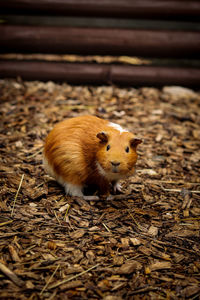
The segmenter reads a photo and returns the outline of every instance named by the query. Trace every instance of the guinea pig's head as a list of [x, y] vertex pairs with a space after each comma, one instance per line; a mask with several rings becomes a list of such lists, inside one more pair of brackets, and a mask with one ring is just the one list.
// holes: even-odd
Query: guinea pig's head
[[99, 147], [97, 153], [97, 165], [99, 172], [109, 180], [113, 181], [133, 175], [135, 171], [135, 166], [137, 159], [137, 155], [136, 150], [138, 145], [142, 142], [140, 139], [136, 139], [132, 133], [128, 132], [124, 132], [120, 133], [116, 131], [117, 132], [100, 132], [96, 135], [99, 140]]

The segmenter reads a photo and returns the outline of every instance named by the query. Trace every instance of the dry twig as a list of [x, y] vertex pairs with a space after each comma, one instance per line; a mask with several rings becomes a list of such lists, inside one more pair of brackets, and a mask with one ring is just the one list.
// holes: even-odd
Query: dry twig
[[11, 218], [13, 216], [14, 210], [15, 205], [17, 197], [18, 197], [19, 192], [21, 188], [24, 177], [24, 174], [22, 174], [20, 182], [18, 188], [17, 192], [15, 196], [13, 205], [11, 213]]
[[21, 287], [25, 284], [24, 283], [21, 279], [19, 279], [17, 275], [13, 272], [6, 266], [2, 263], [0, 261], [0, 271], [5, 274], [9, 279], [10, 277], [10, 280], [18, 286]]
[[43, 293], [47, 288], [52, 279], [60, 266], [61, 265], [57, 265], [57, 266], [53, 273], [50, 277], [46, 284], [43, 288], [41, 292], [40, 293], [41, 296]]
[[71, 277], [58, 282], [51, 285], [51, 287], [50, 285], [48, 289], [52, 289], [57, 287], [74, 279], [79, 277], [88, 272], [89, 272], [94, 269], [98, 267], [100, 264], [97, 264], [84, 271], [78, 274]]

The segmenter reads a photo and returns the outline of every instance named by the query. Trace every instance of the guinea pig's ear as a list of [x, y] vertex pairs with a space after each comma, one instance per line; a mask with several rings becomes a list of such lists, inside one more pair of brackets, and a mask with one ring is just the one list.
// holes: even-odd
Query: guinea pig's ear
[[130, 140], [130, 146], [135, 149], [136, 149], [138, 145], [142, 143], [142, 140], [134, 138]]
[[97, 137], [98, 138], [99, 138], [102, 143], [107, 143], [108, 141], [108, 134], [104, 132], [100, 132], [96, 135]]

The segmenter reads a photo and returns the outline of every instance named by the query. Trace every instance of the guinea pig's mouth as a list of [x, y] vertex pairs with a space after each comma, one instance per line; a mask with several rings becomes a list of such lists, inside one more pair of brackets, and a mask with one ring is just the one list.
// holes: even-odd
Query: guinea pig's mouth
[[110, 172], [115, 173], [119, 173], [119, 170], [117, 169], [112, 169], [112, 171]]
[[116, 174], [117, 173], [121, 172], [120, 171], [118, 167], [113, 166], [111, 169], [111, 172]]
[[102, 175], [110, 179], [115, 180], [119, 180], [117, 179], [121, 178], [120, 170], [118, 166], [114, 166], [110, 168], [103, 168], [97, 161], [97, 166], [98, 170], [100, 173]]

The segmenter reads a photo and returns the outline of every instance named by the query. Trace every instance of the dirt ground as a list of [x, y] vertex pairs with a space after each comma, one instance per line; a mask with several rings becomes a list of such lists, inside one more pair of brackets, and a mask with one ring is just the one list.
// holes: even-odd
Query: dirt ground
[[[0, 80], [0, 151], [1, 155], [0, 172], [0, 192], [0, 299], [100, 299], [109, 300], [132, 299], [199, 299], [200, 295], [200, 118], [200, 93], [177, 87], [165, 87], [161, 89], [149, 88], [120, 88], [112, 86], [93, 87], [89, 86], [71, 86], [65, 83], [59, 85], [52, 82], [24, 82], [20, 80]], [[96, 115], [120, 124], [136, 134], [143, 142], [138, 148], [137, 175], [123, 182], [123, 195], [110, 200], [87, 201], [65, 196], [63, 189], [44, 172], [42, 165], [42, 149], [46, 135], [57, 121], [84, 114]]]

